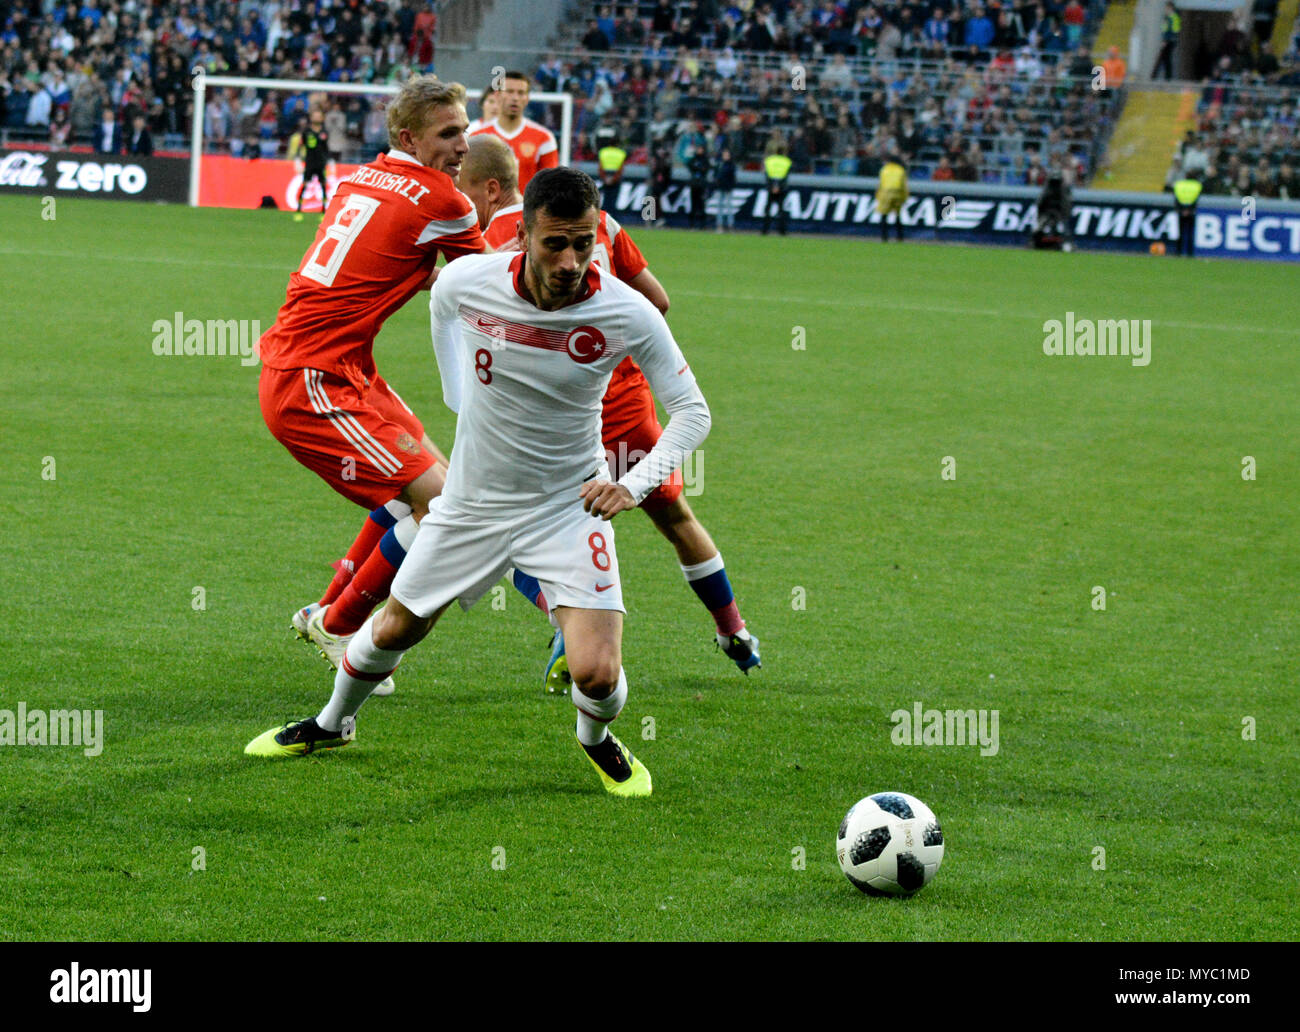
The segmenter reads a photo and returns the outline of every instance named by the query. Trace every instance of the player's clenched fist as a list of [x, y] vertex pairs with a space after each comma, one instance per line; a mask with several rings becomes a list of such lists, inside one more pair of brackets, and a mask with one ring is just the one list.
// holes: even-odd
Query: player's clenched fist
[[628, 489], [618, 484], [600, 480], [592, 480], [582, 484], [579, 493], [584, 502], [584, 510], [607, 521], [620, 512], [635, 508], [636, 503]]

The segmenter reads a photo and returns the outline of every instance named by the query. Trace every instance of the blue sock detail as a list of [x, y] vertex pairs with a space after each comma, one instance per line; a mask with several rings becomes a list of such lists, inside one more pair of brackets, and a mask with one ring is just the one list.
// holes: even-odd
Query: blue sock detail
[[729, 605], [734, 601], [734, 594], [724, 568], [704, 577], [688, 582], [706, 608], [711, 612]]
[[539, 581], [533, 577], [515, 568], [513, 575], [513, 583], [517, 590], [535, 606], [538, 606], [538, 599], [542, 592]]
[[383, 556], [394, 569], [399, 569], [407, 553], [398, 540], [394, 529], [390, 528], [380, 541], [379, 547]]
[[372, 510], [368, 518], [384, 529], [391, 529], [398, 521], [387, 509], [384, 505]]

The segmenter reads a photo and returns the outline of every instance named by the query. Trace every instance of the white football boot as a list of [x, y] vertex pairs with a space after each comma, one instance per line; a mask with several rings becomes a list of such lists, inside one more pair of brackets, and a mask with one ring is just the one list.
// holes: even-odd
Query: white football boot
[[313, 602], [295, 612], [291, 621], [293, 628], [300, 639], [309, 640], [308, 625], [311, 617], [322, 608], [319, 603]]

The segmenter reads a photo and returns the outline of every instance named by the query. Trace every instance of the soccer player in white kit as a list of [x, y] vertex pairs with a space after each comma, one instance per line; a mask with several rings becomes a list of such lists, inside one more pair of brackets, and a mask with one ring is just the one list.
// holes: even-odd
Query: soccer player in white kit
[[[641, 294], [590, 264], [598, 228], [599, 197], [594, 180], [574, 169], [540, 171], [526, 189], [519, 252], [463, 257], [442, 271], [431, 293], [432, 332], [447, 405], [458, 413], [456, 440], [443, 492], [433, 503], [396, 578], [389, 603], [356, 632], [338, 669], [332, 698], [318, 716], [266, 731], [245, 748], [250, 755], [295, 756], [348, 744], [355, 735], [355, 714], [376, 684], [392, 673], [405, 651], [417, 644], [454, 600], [467, 609], [513, 566], [537, 578], [567, 643], [578, 740], [610, 793], [648, 796], [652, 781], [646, 768], [607, 730], [627, 700], [627, 682], [621, 665], [622, 601], [612, 516], [634, 507], [702, 444], [711, 424], [707, 405], [663, 317]], [[613, 369], [629, 354], [640, 366], [671, 418], [650, 454], [618, 481], [612, 483], [601, 437], [602, 401]]]

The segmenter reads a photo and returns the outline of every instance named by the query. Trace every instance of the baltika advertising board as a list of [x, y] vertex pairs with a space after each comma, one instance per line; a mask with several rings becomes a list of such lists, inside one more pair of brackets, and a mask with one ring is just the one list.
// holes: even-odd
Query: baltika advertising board
[[[1038, 220], [1037, 190], [962, 187], [962, 193], [945, 193], [939, 184], [916, 184], [902, 211], [902, 222], [911, 239], [1025, 245]], [[1244, 205], [1240, 198], [1215, 198], [1202, 201], [1196, 214], [1195, 243], [1197, 256], [1300, 261], [1300, 205], [1261, 201]], [[1106, 194], [1100, 191], [1079, 191], [1075, 196], [1070, 218], [1073, 246], [1085, 249], [1148, 251], [1158, 242], [1170, 248], [1178, 238], [1178, 217], [1169, 198], [1153, 194]], [[788, 187], [784, 205], [789, 232], [879, 235], [881, 225], [872, 187], [823, 188], [800, 185]], [[760, 229], [767, 213], [767, 195], [761, 184], [739, 186], [731, 191], [730, 202], [737, 228]], [[614, 198], [605, 197], [605, 206], [632, 228], [642, 216], [647, 198], [644, 181], [620, 183]], [[690, 211], [690, 189], [676, 182], [660, 197], [660, 214], [671, 225], [685, 225]], [[721, 198], [715, 192], [706, 202], [710, 225], [716, 217]]]
[[[141, 159], [67, 153], [0, 151], [0, 189], [183, 202], [187, 195], [188, 164], [185, 159]], [[1037, 189], [916, 182], [902, 210], [902, 221], [910, 239], [1025, 246], [1038, 220]], [[1196, 255], [1300, 262], [1300, 203], [1220, 197], [1202, 199], [1194, 221]], [[1160, 244], [1172, 251], [1178, 236], [1178, 217], [1167, 194], [1076, 191], [1070, 216], [1071, 244], [1079, 249], [1145, 252]], [[824, 185], [805, 177], [788, 188], [784, 205], [790, 232], [872, 236], [881, 232], [872, 180], [829, 178]], [[261, 208], [268, 197], [279, 210], [295, 209], [302, 180], [300, 169], [288, 160], [204, 155], [200, 171], [200, 206]], [[767, 213], [767, 196], [761, 177], [747, 172], [728, 200], [738, 229], [760, 229]], [[625, 180], [603, 204], [632, 229], [647, 210], [646, 183], [642, 180]], [[658, 217], [671, 225], [687, 225], [692, 197], [685, 183], [673, 183], [661, 196]], [[314, 179], [304, 191], [303, 211], [321, 212], [321, 190]], [[360, 165], [331, 165], [327, 178], [331, 192]], [[707, 218], [715, 220], [721, 197], [714, 191], [707, 199]]]

